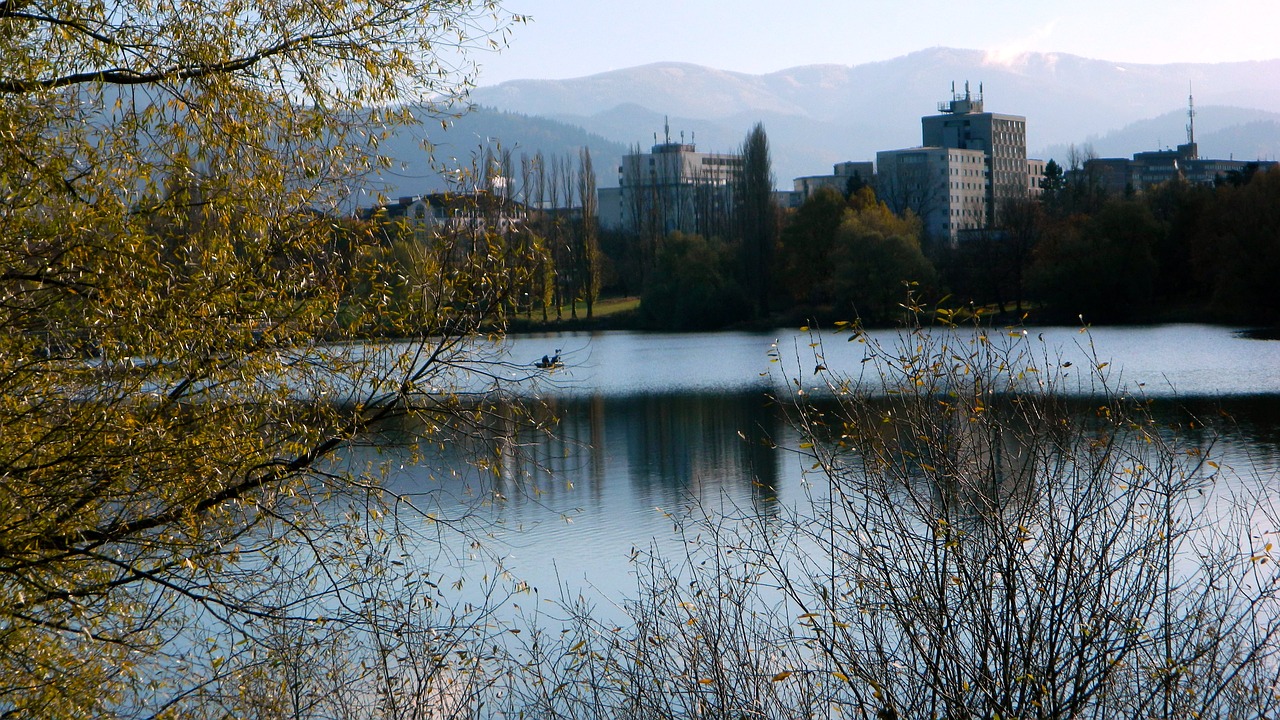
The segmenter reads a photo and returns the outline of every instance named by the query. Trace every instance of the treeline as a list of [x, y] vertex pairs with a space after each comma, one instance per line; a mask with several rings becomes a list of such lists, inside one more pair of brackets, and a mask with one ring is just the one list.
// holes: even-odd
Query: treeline
[[[447, 231], [409, 217], [378, 216], [344, 225], [344, 235], [372, 234], [377, 242], [338, 242], [341, 247], [373, 247], [383, 283], [395, 289], [379, 316], [396, 319], [398, 310], [453, 307], [462, 299], [440, 295], [453, 273], [481, 274], [494, 265], [519, 275], [515, 292], [489, 311], [503, 320], [539, 324], [592, 318], [600, 295], [642, 297], [636, 324], [647, 329], [686, 330], [852, 319], [882, 325], [898, 323], [908, 286], [918, 298], [981, 307], [988, 313], [1051, 322], [1198, 321], [1273, 325], [1280, 311], [1280, 170], [1233, 172], [1210, 187], [1174, 181], [1144, 191], [1108, 196], [1099, 180], [1077, 164], [1068, 172], [1051, 160], [1041, 196], [1005, 204], [990, 229], [967, 232], [955, 241], [929, 237], [912, 211], [895, 212], [859, 179], [843, 190], [820, 188], [799, 208], [784, 211], [773, 203], [768, 138], [758, 124], [740, 146], [741, 166], [727, 184], [695, 188], [694, 199], [716, 210], [692, 232], [664, 231], [661, 208], [633, 209], [637, 226], [628, 231], [599, 229], [595, 174], [589, 151], [564, 157], [486, 152], [474, 169], [477, 192], [456, 195], [447, 211]], [[385, 322], [383, 332], [413, 332], [413, 323]]]
[[642, 288], [641, 321], [650, 329], [681, 330], [711, 329], [740, 324], [769, 324], [814, 316], [858, 316], [869, 322], [889, 321], [904, 298], [904, 282], [915, 282], [931, 291], [938, 286], [938, 273], [922, 248], [922, 223], [913, 215], [896, 215], [864, 184], [856, 183], [847, 195], [832, 189], [821, 190], [794, 212], [785, 212], [773, 203], [766, 136], [758, 125], [743, 145], [743, 167], [728, 190], [730, 212], [724, 233], [707, 235], [679, 232], [664, 234], [622, 233], [605, 244], [606, 250], [652, 247], [650, 264], [641, 265], [635, 252], [614, 266], [624, 271], [614, 278], [625, 286]]
[[1051, 161], [1042, 198], [1010, 205], [999, 217], [999, 229], [932, 253], [944, 287], [959, 297], [1005, 309], [1032, 310], [1043, 320], [1088, 322], [1195, 321], [1275, 325], [1280, 311], [1280, 291], [1275, 280], [1280, 269], [1280, 169], [1261, 173], [1252, 168], [1222, 177], [1212, 186], [1173, 181], [1140, 192], [1108, 197], [1097, 180], [1084, 171], [1064, 173]]
[[[468, 298], [441, 297], [440, 289], [455, 286], [454, 277], [460, 273], [475, 277], [499, 267], [506, 276], [511, 290], [500, 298], [487, 299], [497, 305], [486, 309], [486, 314], [502, 325], [521, 320], [545, 323], [565, 319], [592, 318], [607, 266], [600, 249], [595, 171], [589, 149], [583, 147], [576, 156], [512, 155], [509, 151], [485, 149], [459, 183], [472, 189], [429, 197], [432, 208], [419, 218], [406, 207], [387, 206], [361, 219], [353, 219], [340, 226], [337, 255], [346, 257], [353, 247], [374, 255], [381, 285], [392, 289], [381, 311], [383, 333], [413, 333], [414, 325], [396, 322], [394, 318], [416, 315], [415, 309], [425, 306], [437, 314], [450, 311]], [[365, 296], [357, 291], [351, 299], [352, 305], [364, 302]]]

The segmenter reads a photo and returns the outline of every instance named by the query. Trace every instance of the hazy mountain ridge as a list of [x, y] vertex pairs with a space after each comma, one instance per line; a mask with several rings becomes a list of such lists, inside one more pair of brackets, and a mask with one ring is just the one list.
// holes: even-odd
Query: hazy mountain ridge
[[793, 177], [830, 173], [832, 164], [846, 160], [873, 160], [876, 151], [918, 145], [921, 116], [935, 113], [938, 102], [949, 99], [953, 82], [961, 93], [967, 79], [973, 92], [984, 91], [986, 110], [1028, 117], [1028, 149], [1033, 157], [1065, 159], [1067, 146], [1091, 144], [1099, 156], [1123, 156], [1185, 142], [1187, 93], [1194, 91], [1197, 107], [1197, 138], [1204, 156], [1272, 159], [1280, 153], [1280, 61], [1154, 65], [1121, 63], [1057, 53], [1028, 53], [1006, 58], [975, 50], [932, 48], [893, 59], [853, 66], [811, 64], [757, 76], [682, 63], [658, 63], [568, 80], [518, 80], [472, 90], [471, 99], [478, 107], [443, 130], [431, 119], [417, 132], [401, 132], [382, 148], [400, 162], [381, 177], [387, 196], [426, 192], [446, 185], [418, 145], [425, 137], [435, 145], [435, 160], [466, 165], [485, 142], [510, 149], [517, 161], [521, 153], [566, 154], [583, 145], [590, 147], [600, 184], [615, 185], [620, 157], [635, 144], [647, 151], [668, 117], [673, 140], [683, 136], [704, 151], [734, 152], [757, 120], [768, 130], [778, 187], [789, 187]]
[[616, 183], [616, 168], [628, 147], [580, 127], [553, 119], [475, 106], [471, 111], [452, 119], [440, 119], [421, 114], [419, 127], [402, 128], [380, 145], [380, 152], [395, 160], [392, 166], [370, 181], [371, 188], [355, 200], [360, 207], [374, 205], [378, 192], [388, 198], [454, 189], [457, 174], [451, 179], [444, 171], [468, 170], [483, 156], [485, 148], [492, 148], [495, 152], [510, 151], [514, 175], [519, 177], [521, 155], [533, 158], [540, 150], [549, 163], [552, 156], [572, 155], [576, 168], [579, 149], [584, 146], [590, 149], [594, 169], [602, 185]]
[[[1280, 61], [1209, 64], [1136, 65], [1050, 53], [1030, 53], [1002, 60], [982, 51], [934, 48], [883, 61], [852, 66], [824, 65], [796, 67], [764, 75], [736, 73], [682, 63], [658, 63], [568, 80], [518, 80], [473, 90], [475, 101], [507, 110], [538, 115], [592, 115], [623, 103], [638, 103], [657, 112], [708, 119], [725, 118], [748, 109], [830, 120], [888, 111], [918, 118], [948, 96], [951, 82], [986, 85], [989, 109], [1017, 114], [1072, 108], [1093, 114], [1128, 108], [1134, 120], [1183, 105], [1189, 90], [1193, 88], [1202, 104], [1243, 106], [1280, 112]], [[1040, 120], [1052, 127], [1052, 117]]]
[[[669, 114], [674, 135], [683, 129], [705, 151], [733, 151], [756, 120], [764, 122], [773, 147], [776, 173], [783, 187], [795, 176], [827, 173], [835, 161], [873, 159], [875, 151], [919, 144], [920, 116], [934, 113], [938, 102], [949, 99], [952, 81], [962, 93], [966, 78], [975, 94], [982, 86], [988, 111], [1028, 116], [1028, 145], [1033, 155], [1052, 157], [1039, 151], [1081, 144], [1143, 120], [1184, 112], [1188, 93], [1193, 89], [1198, 106], [1231, 106], [1280, 113], [1280, 60], [1208, 64], [1143, 65], [1091, 59], [1060, 53], [1028, 53], [1005, 59], [980, 51], [936, 47], [889, 60], [853, 66], [819, 65], [797, 67], [763, 75], [750, 75], [679, 63], [659, 63], [567, 80], [519, 80], [473, 90], [475, 101], [510, 111], [550, 117], [586, 129], [623, 144], [647, 147], [662, 128], [660, 118]], [[1225, 147], [1223, 152], [1241, 157], [1271, 145], [1245, 131], [1230, 133], [1202, 109], [1197, 134], [1206, 153], [1212, 151], [1221, 132], [1221, 143], [1241, 142], [1241, 148]], [[1126, 155], [1155, 148], [1156, 138], [1139, 143], [1106, 154]], [[1186, 135], [1162, 138], [1173, 145]], [[1268, 125], [1254, 127], [1266, 135]]]
[[[1245, 108], [1214, 106], [1196, 109], [1196, 139], [1201, 156], [1221, 159], [1264, 160], [1280, 160], [1280, 113]], [[1129, 149], [1154, 150], [1171, 148], [1186, 141], [1187, 114], [1185, 110], [1172, 112], [1136, 122], [1103, 135], [1093, 135], [1074, 143], [1080, 148], [1088, 147], [1097, 157], [1128, 157], [1136, 151]], [[1064, 144], [1043, 148], [1047, 157], [1065, 158], [1069, 146]]]

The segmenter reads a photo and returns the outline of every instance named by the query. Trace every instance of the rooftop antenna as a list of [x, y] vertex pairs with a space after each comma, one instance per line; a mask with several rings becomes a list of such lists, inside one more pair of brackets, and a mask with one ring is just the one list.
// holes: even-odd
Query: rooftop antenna
[[979, 99], [982, 99], [984, 93], [983, 86], [983, 82], [980, 81], [979, 90]]
[[684, 138], [685, 134], [683, 130], [680, 133], [681, 143], [683, 146], [684, 142]]
[[1188, 143], [1193, 145], [1195, 144], [1194, 129], [1195, 110], [1194, 107], [1194, 97], [1189, 82], [1189, 105], [1188, 116], [1189, 120], [1187, 128], [1188, 134]]
[[670, 144], [670, 138], [669, 117], [664, 115], [664, 131], [665, 143]]
[[966, 80], [965, 85], [965, 94], [966, 100], [970, 99], [970, 85], [968, 80]]

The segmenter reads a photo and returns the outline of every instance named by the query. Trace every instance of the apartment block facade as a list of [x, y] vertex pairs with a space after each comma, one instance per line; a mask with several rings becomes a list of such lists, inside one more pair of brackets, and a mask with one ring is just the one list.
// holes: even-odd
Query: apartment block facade
[[941, 147], [920, 147], [877, 152], [876, 162], [879, 170], [877, 177], [877, 195], [896, 211], [912, 210], [923, 220], [927, 234], [936, 237], [954, 238], [960, 231], [981, 229], [987, 224], [988, 200], [986, 156], [982, 151]]

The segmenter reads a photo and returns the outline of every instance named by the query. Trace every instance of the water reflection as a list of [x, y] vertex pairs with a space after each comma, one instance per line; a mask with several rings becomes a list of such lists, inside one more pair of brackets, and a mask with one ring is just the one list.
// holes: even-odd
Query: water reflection
[[781, 428], [780, 417], [765, 396], [757, 394], [733, 395], [695, 395], [651, 396], [603, 401], [590, 415], [590, 421], [603, 424], [608, 416], [609, 433], [602, 438], [608, 448], [625, 448], [629, 479], [636, 493], [669, 505], [691, 498], [706, 499], [722, 493], [731, 497], [749, 496], [756, 515], [770, 514], [775, 508], [779, 475], [777, 458], [771, 445]]
[[[800, 491], [799, 475], [774, 445], [795, 447], [795, 436], [770, 398], [756, 391], [724, 394], [649, 395], [555, 399], [491, 411], [482, 433], [473, 428], [451, 432], [448, 441], [430, 445], [406, 442], [423, 428], [405, 424], [386, 428], [376, 441], [349, 449], [345, 462], [353, 470], [383, 463], [389, 467], [385, 482], [424, 511], [480, 536], [512, 576], [541, 588], [590, 584], [610, 595], [632, 588], [628, 557], [655, 548], [679, 553], [683, 541], [678, 530], [691, 520], [711, 515], [771, 517]], [[473, 571], [482, 554], [466, 551], [460, 535], [457, 555]]]
[[[809, 464], [794, 452], [800, 439], [780, 408], [761, 392], [568, 397], [491, 412], [482, 427], [455, 432], [448, 441], [430, 446], [406, 443], [420, 428], [388, 427], [375, 443], [349, 449], [346, 462], [351, 469], [387, 462], [389, 487], [410, 497], [422, 511], [463, 527], [469, 534], [453, 536], [429, 534], [433, 542], [458, 543], [454, 556], [461, 559], [459, 572], [474, 572], [490, 559], [467, 548], [477, 536], [513, 575], [550, 595], [562, 584], [576, 590], [589, 586], [612, 598], [632, 592], [635, 581], [628, 559], [639, 549], [683, 554], [685, 538], [677, 531], [691, 520], [708, 515], [768, 521], [811, 496], [826, 494], [826, 478], [805, 477]], [[1280, 455], [1280, 398], [1270, 396], [1211, 401], [1161, 400], [1150, 405], [1161, 426], [1179, 435], [1183, 446], [1210, 449], [1221, 465], [1252, 480], [1275, 483]], [[969, 448], [954, 459], [933, 458], [932, 462], [977, 462], [976, 457], [999, 458], [991, 474], [1001, 496], [1013, 495], [1010, 483], [1026, 477], [1025, 440], [1012, 431], [998, 437], [978, 437], [953, 429], [948, 447]], [[1090, 412], [1089, 402], [1072, 403], [1076, 412]]]

